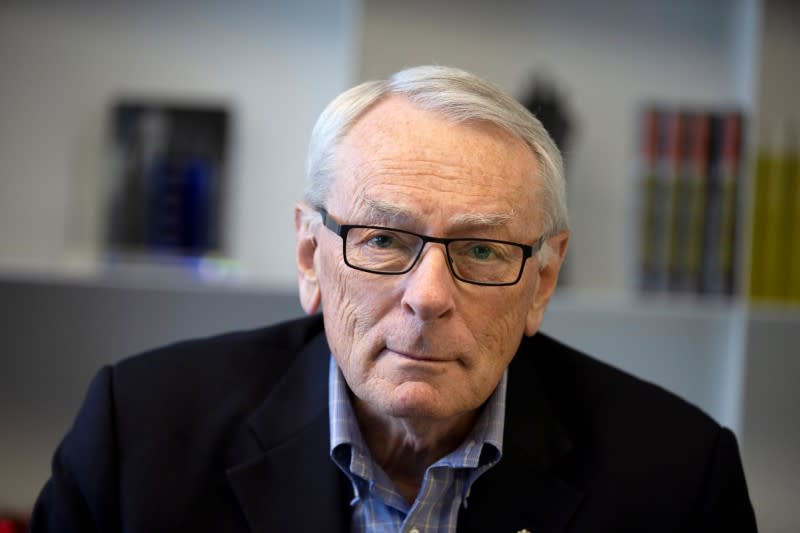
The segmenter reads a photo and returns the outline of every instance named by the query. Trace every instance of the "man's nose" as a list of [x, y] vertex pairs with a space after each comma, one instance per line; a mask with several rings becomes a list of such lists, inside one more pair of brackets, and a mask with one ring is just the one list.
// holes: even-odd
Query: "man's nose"
[[454, 293], [456, 280], [452, 275], [447, 262], [447, 256], [444, 246], [437, 244], [429, 243], [422, 252], [421, 256], [414, 268], [407, 274], [402, 302], [403, 306], [423, 321], [429, 321], [446, 316], [454, 308]]

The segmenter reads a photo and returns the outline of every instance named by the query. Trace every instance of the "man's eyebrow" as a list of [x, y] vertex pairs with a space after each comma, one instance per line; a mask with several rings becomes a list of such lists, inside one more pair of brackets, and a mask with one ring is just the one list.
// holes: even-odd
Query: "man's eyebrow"
[[[453, 216], [448, 221], [448, 226], [455, 229], [466, 229], [480, 227], [500, 227], [508, 224], [515, 218], [515, 212], [463, 213]], [[373, 220], [378, 220], [384, 223], [391, 222], [395, 223], [399, 222], [412, 223], [418, 218], [412, 214], [412, 210], [403, 206], [393, 204], [377, 199], [367, 197], [363, 199], [367, 209], [367, 216]]]
[[450, 218], [449, 223], [450, 226], [459, 228], [464, 227], [497, 227], [506, 225], [512, 221], [515, 214], [512, 212], [499, 212], [495, 213], [463, 213]]
[[365, 197], [364, 202], [366, 206], [366, 216], [371, 220], [377, 220], [383, 222], [410, 222], [414, 220], [411, 210], [402, 206], [393, 204], [377, 199]]

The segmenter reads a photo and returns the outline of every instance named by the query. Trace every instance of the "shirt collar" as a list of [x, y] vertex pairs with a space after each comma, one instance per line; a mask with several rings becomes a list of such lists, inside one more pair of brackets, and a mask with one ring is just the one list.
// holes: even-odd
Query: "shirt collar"
[[371, 461], [360, 461], [357, 465], [353, 463], [356, 458], [371, 456], [360, 432], [350, 398], [347, 384], [333, 356], [331, 356], [329, 370], [329, 409], [330, 431], [330, 456], [334, 461], [348, 476], [352, 473], [357, 475], [364, 479], [374, 479]]

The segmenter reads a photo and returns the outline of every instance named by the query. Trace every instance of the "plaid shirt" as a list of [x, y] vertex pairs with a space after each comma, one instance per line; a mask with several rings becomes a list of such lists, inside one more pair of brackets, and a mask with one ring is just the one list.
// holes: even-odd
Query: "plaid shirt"
[[507, 377], [505, 372], [495, 391], [490, 397], [473, 430], [459, 447], [427, 468], [419, 494], [412, 505], [408, 504], [379, 465], [375, 464], [360, 432], [349, 397], [346, 383], [333, 357], [331, 357], [329, 380], [330, 454], [332, 459], [351, 481], [353, 489], [351, 531], [359, 533], [456, 533], [459, 506], [467, 507], [471, 486], [478, 477], [497, 463], [502, 456], [502, 441], [504, 424]]

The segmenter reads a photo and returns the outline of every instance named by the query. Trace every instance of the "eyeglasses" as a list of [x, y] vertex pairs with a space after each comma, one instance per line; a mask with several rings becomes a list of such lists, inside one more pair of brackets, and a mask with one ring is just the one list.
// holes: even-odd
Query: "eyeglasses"
[[544, 234], [532, 245], [528, 245], [505, 241], [479, 238], [438, 238], [382, 226], [351, 225], [339, 224], [322, 208], [317, 208], [321, 215], [324, 226], [342, 238], [344, 263], [354, 269], [372, 273], [388, 275], [400, 275], [409, 272], [416, 264], [426, 243], [430, 242], [444, 245], [450, 271], [457, 280], [477, 285], [500, 286], [516, 284], [521, 277], [527, 259], [540, 250], [545, 238]]

